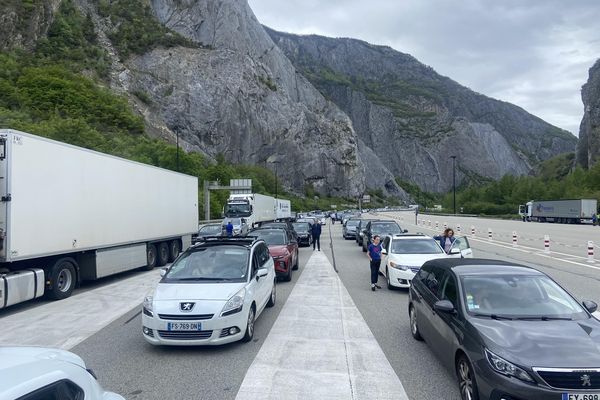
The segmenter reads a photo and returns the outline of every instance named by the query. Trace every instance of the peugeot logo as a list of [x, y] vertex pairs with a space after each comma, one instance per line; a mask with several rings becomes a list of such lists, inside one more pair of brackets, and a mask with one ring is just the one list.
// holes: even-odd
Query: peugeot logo
[[[181, 311], [186, 312], [192, 311], [192, 310], [195, 305], [195, 303], [193, 302], [184, 302], [180, 303], [180, 309]], [[588, 379], [589, 381], [589, 378]]]
[[582, 386], [591, 386], [591, 379], [590, 375], [585, 374], [583, 375], [582, 375], [580, 379], [582, 382]]

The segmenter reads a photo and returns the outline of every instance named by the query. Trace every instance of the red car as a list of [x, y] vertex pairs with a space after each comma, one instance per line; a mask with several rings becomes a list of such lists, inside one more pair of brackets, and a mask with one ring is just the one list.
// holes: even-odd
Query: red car
[[269, 248], [269, 251], [274, 260], [276, 275], [286, 281], [291, 281], [292, 277], [292, 270], [297, 270], [299, 265], [299, 257], [298, 244], [291, 232], [283, 228], [261, 228], [250, 231], [249, 236], [255, 236], [265, 241]]

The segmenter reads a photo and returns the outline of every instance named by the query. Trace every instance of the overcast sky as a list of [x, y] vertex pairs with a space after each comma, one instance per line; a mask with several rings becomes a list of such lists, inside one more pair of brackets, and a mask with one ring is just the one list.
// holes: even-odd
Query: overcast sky
[[548, 122], [578, 135], [583, 109], [580, 93], [581, 86], [588, 80], [588, 70], [600, 56], [600, 0], [312, 0], [249, 0], [250, 5], [261, 23], [277, 30], [301, 34], [318, 34], [333, 37], [350, 37], [364, 40], [374, 44], [388, 45], [397, 50], [412, 55], [438, 72], [480, 93], [518, 105]]

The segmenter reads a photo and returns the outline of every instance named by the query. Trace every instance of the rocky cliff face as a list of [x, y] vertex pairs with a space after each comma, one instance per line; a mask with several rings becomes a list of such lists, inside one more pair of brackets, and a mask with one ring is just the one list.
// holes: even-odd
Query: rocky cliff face
[[529, 173], [533, 164], [563, 152], [573, 151], [577, 139], [567, 132], [548, 124], [518, 107], [480, 95], [435, 72], [412, 57], [387, 47], [375, 46], [354, 39], [331, 39], [313, 35], [300, 36], [281, 33], [265, 28], [275, 42], [295, 65], [325, 96], [333, 101], [350, 116], [360, 140], [375, 153], [383, 164], [395, 175], [416, 183], [423, 189], [431, 191], [446, 191], [452, 186], [452, 161], [449, 156], [457, 155], [457, 181], [500, 177], [505, 174], [521, 175]]
[[39, 39], [45, 36], [49, 27], [52, 23], [54, 14], [60, 4], [61, 0], [46, 0], [31, 2], [24, 2], [20, 0], [6, 0], [1, 3], [0, 24], [0, 50], [8, 50], [17, 48], [26, 49], [31, 49]]
[[582, 98], [584, 106], [584, 116], [580, 126], [579, 143], [578, 142], [576, 162], [584, 168], [591, 168], [600, 158], [600, 61], [599, 59], [589, 71], [589, 77], [588, 82], [582, 87]]
[[204, 45], [205, 49], [156, 49], [142, 56], [133, 57], [125, 62], [126, 69], [119, 76], [120, 83], [127, 91], [141, 91], [147, 93], [152, 100], [150, 113], [159, 115], [167, 127], [188, 143], [191, 150], [200, 150], [212, 156], [222, 152], [228, 160], [238, 163], [259, 164], [277, 162], [279, 177], [290, 188], [300, 193], [308, 183], [320, 192], [335, 195], [357, 195], [364, 190], [364, 166], [358, 154], [357, 140], [350, 119], [334, 104], [327, 100], [301, 75], [273, 42], [256, 19], [245, 1], [231, 0], [205, 0], [197, 1], [153, 0], [151, 4], [160, 22], [184, 36]]

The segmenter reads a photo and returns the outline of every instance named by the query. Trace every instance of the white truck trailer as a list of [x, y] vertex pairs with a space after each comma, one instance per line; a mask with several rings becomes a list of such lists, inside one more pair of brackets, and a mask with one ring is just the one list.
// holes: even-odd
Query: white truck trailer
[[276, 200], [272, 197], [254, 193], [252, 194], [231, 194], [224, 208], [224, 216], [227, 218], [244, 218], [248, 226], [251, 228], [258, 224], [265, 222], [270, 222], [276, 220]]
[[288, 200], [276, 199], [276, 219], [279, 220], [289, 220], [291, 217], [291, 202]]
[[553, 200], [531, 201], [519, 206], [519, 214], [524, 221], [552, 222], [563, 223], [579, 223], [586, 220], [591, 220], [593, 215], [597, 212], [597, 199], [574, 199], [572, 200]]
[[198, 207], [198, 185], [197, 178], [66, 144], [14, 130], [0, 129], [0, 309], [18, 303], [46, 295], [54, 300], [69, 297], [75, 286], [83, 280], [92, 280], [140, 267], [148, 270], [171, 261], [191, 243], [191, 235], [197, 231]]

